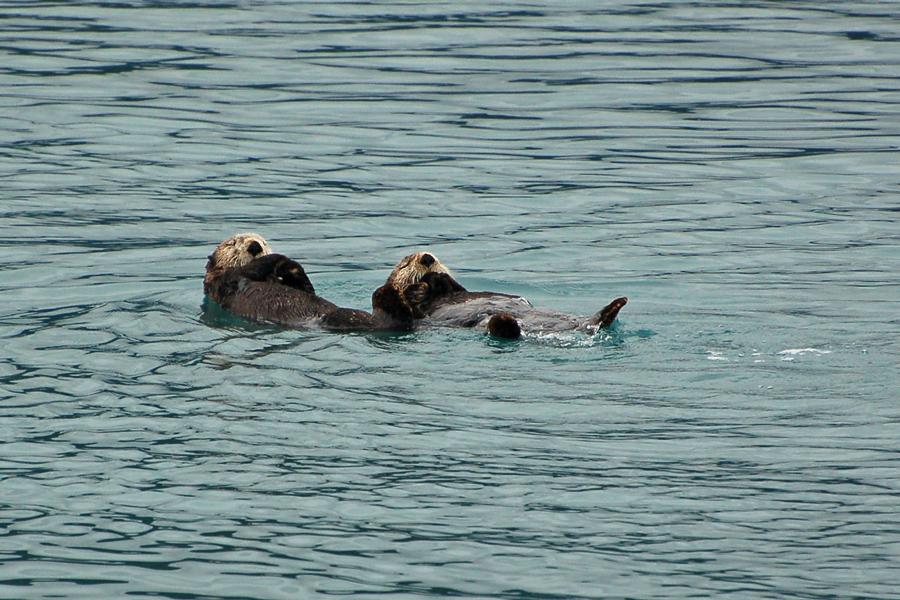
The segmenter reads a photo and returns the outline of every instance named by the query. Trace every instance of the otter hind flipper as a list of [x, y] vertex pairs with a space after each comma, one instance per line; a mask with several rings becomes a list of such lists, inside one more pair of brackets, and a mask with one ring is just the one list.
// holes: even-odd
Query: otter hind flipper
[[589, 323], [596, 325], [600, 328], [605, 328], [610, 326], [616, 318], [620, 310], [626, 305], [628, 300], [627, 297], [621, 297], [614, 300], [591, 318]]
[[489, 334], [495, 337], [506, 339], [516, 339], [520, 338], [522, 334], [520, 326], [517, 319], [512, 315], [505, 313], [501, 313], [492, 316], [488, 323], [488, 330]]

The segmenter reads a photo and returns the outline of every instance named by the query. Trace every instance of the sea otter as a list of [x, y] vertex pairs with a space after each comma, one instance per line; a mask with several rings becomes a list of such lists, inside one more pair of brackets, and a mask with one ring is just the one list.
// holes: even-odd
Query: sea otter
[[204, 283], [204, 294], [210, 295], [212, 279], [228, 268], [239, 267], [245, 265], [256, 258], [264, 255], [271, 254], [271, 249], [263, 237], [254, 233], [244, 233], [233, 236], [222, 242], [208, 258]]
[[417, 318], [430, 325], [486, 328], [490, 334], [498, 337], [515, 339], [521, 336], [522, 332], [541, 333], [572, 331], [593, 333], [612, 324], [621, 308], [627, 303], [627, 298], [618, 298], [593, 316], [588, 318], [552, 310], [534, 307], [526, 298], [495, 292], [470, 292], [454, 279], [447, 268], [432, 253], [420, 252], [406, 257], [399, 262], [387, 280], [387, 284], [393, 284], [403, 291]]
[[[386, 284], [375, 291], [372, 297], [373, 313], [340, 307], [316, 294], [313, 286], [300, 264], [280, 254], [273, 254], [260, 236], [251, 239], [245, 235], [226, 240], [209, 258], [204, 288], [210, 299], [218, 303], [224, 309], [248, 321], [264, 324], [271, 324], [300, 329], [322, 329], [330, 331], [369, 331], [382, 330], [403, 331], [412, 329], [414, 314], [402, 292], [394, 284]], [[236, 266], [223, 266], [219, 260], [225, 261]], [[259, 255], [241, 265], [248, 256]]]

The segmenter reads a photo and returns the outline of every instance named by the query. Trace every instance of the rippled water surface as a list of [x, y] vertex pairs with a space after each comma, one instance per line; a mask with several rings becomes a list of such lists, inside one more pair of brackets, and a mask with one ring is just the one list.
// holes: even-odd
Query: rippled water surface
[[[451, 597], [474, 598], [895, 598], [900, 574], [900, 342], [900, 179], [900, 9], [895, 2], [367, 2], [2, 2], [0, 15], [0, 598], [168, 598]], [[522, 294], [538, 305], [589, 315], [618, 295], [630, 298], [614, 329], [594, 337], [572, 334], [502, 343], [472, 331], [439, 329], [397, 335], [327, 334], [250, 326], [204, 303], [201, 281], [207, 256], [222, 239], [249, 229], [304, 265], [320, 294], [345, 306], [368, 308], [370, 295], [401, 256], [428, 247], [470, 288]]]

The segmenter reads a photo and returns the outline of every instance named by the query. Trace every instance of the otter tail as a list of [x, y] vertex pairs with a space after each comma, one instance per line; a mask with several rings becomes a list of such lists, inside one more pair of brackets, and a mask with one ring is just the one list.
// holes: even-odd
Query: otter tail
[[592, 317], [589, 321], [591, 325], [596, 325], [600, 328], [605, 328], [610, 326], [616, 318], [619, 312], [627, 303], [627, 297], [621, 297], [613, 301]]

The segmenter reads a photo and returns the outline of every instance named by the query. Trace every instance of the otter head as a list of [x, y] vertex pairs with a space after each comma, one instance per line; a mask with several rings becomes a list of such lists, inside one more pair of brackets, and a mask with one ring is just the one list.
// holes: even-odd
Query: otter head
[[252, 233], [245, 233], [236, 235], [222, 242], [208, 258], [204, 283], [204, 293], [209, 294], [211, 281], [214, 276], [228, 268], [244, 266], [256, 258], [270, 254], [271, 250], [266, 241], [262, 236]]
[[393, 284], [402, 291], [406, 291], [409, 286], [420, 282], [427, 273], [441, 273], [450, 274], [450, 270], [432, 254], [428, 252], [418, 252], [402, 259], [396, 266], [388, 278], [386, 283]]

